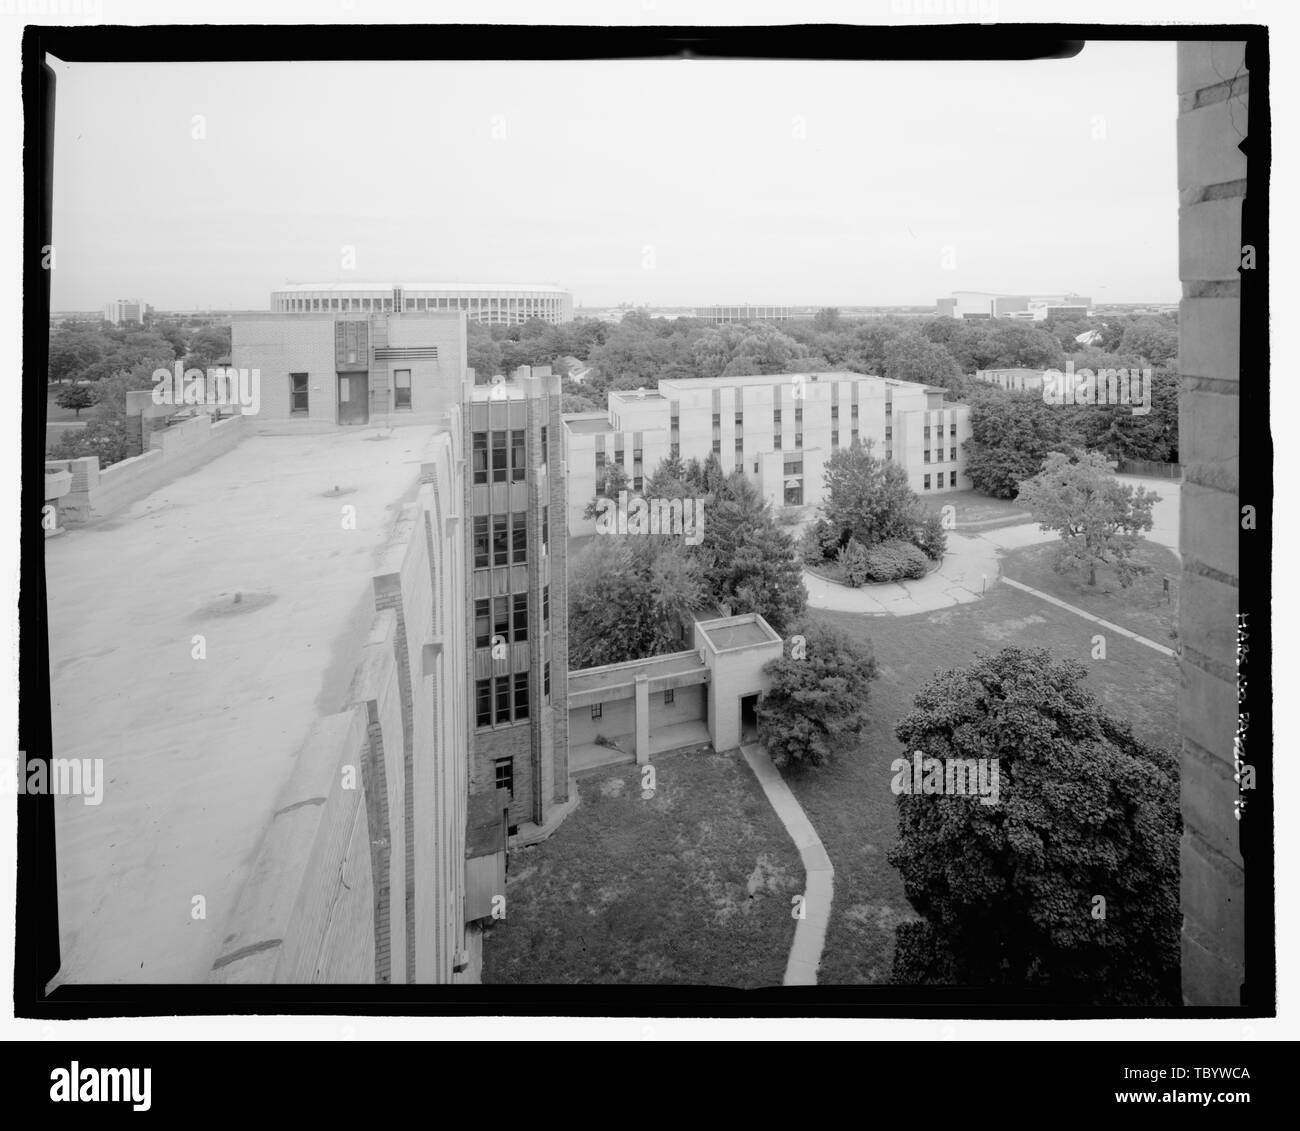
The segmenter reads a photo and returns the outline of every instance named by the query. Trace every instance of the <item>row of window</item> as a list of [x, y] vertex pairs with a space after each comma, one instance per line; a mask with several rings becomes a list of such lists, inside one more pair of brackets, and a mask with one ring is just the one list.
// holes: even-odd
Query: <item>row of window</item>
[[[943, 462], [943, 450], [940, 448], [935, 451], [933, 462]], [[954, 463], [957, 459], [957, 449], [955, 446], [950, 448], [949, 461]], [[923, 458], [925, 463], [932, 462], [930, 449], [925, 449], [923, 453]]]
[[[957, 425], [953, 423], [949, 425], [949, 433], [950, 437], [956, 437], [957, 433]], [[931, 427], [927, 425], [923, 431], [925, 440], [931, 439]], [[943, 433], [943, 426], [939, 425], [937, 428], [938, 435], [941, 437]]]
[[[473, 536], [474, 568], [527, 564], [527, 532], [525, 512], [515, 512], [509, 515], [475, 516], [473, 522]], [[548, 531], [544, 530], [544, 540]]]
[[[561, 308], [559, 299], [494, 298], [412, 298], [408, 297], [401, 308], [407, 311], [446, 310], [511, 311], [526, 315], [531, 313], [538, 317], [548, 314], [558, 314]], [[281, 310], [292, 312], [363, 311], [394, 311], [394, 299], [390, 296], [382, 298], [345, 297], [341, 298], [288, 298], [279, 300]], [[509, 308], [508, 303], [522, 304]]]
[[[494, 637], [500, 636], [505, 642], [514, 644], [528, 640], [528, 602], [527, 593], [475, 599], [475, 648], [490, 647]], [[543, 588], [543, 630], [549, 628], [549, 584]]]
[[[479, 728], [507, 725], [527, 720], [529, 716], [529, 673], [523, 672], [490, 677], [476, 681], [476, 724]], [[550, 661], [543, 665], [543, 702], [549, 702], [551, 692], [550, 683]], [[508, 788], [513, 789], [512, 779]]]
[[[309, 415], [309, 374], [304, 372], [289, 374], [290, 384], [290, 414]], [[393, 374], [393, 407], [397, 410], [410, 410], [412, 407], [411, 370], [395, 370]]]
[[[949, 475], [949, 486], [957, 487], [957, 471], [952, 471]], [[925, 474], [923, 480], [923, 485], [926, 490], [931, 489], [931, 474]], [[941, 489], [944, 485], [944, 473], [940, 472], [938, 476], [937, 486]]]

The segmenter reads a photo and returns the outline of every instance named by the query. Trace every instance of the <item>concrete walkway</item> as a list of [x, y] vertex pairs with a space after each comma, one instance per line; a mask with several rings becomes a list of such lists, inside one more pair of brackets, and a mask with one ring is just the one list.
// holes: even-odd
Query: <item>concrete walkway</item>
[[816, 831], [764, 748], [758, 744], [747, 744], [740, 749], [761, 785], [767, 798], [799, 850], [806, 874], [804, 896], [804, 918], [796, 920], [795, 933], [782, 985], [815, 985], [829, 919], [833, 896], [833, 867]]

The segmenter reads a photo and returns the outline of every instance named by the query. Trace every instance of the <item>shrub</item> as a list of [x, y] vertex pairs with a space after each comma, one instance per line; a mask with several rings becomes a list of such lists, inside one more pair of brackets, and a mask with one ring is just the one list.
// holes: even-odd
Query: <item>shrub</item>
[[928, 559], [922, 551], [910, 543], [897, 540], [890, 540], [865, 549], [863, 556], [866, 576], [865, 580], [872, 582], [884, 582], [924, 577], [928, 567]]
[[941, 518], [938, 514], [931, 512], [926, 515], [913, 535], [913, 544], [918, 548], [932, 561], [940, 560], [946, 551], [946, 533]]
[[867, 558], [867, 550], [855, 539], [851, 539], [838, 553], [837, 560], [842, 571], [845, 583], [851, 587], [858, 587], [866, 582], [875, 579], [871, 578]]
[[808, 525], [801, 537], [799, 547], [801, 556], [804, 562], [814, 566], [838, 555], [840, 547], [840, 533], [823, 517], [819, 517], [816, 521]]

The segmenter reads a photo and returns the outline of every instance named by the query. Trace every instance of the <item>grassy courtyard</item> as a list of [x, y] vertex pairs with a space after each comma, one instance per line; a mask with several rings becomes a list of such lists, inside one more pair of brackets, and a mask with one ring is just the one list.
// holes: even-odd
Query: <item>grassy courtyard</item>
[[655, 764], [657, 779], [653, 799], [642, 799], [640, 766], [617, 766], [579, 778], [582, 803], [547, 842], [510, 853], [506, 919], [493, 925], [485, 935], [483, 982], [489, 984], [645, 983], [710, 985], [743, 988], [780, 985], [794, 931], [790, 899], [803, 891], [803, 870], [797, 853], [743, 758], [710, 754], [667, 756]]
[[[1094, 624], [1009, 586], [997, 585], [980, 601], [913, 617], [869, 617], [840, 612], [813, 614], [872, 645], [881, 673], [872, 686], [869, 723], [858, 744], [823, 770], [785, 775], [818, 832], [835, 868], [835, 899], [819, 980], [824, 984], [877, 983], [888, 979], [892, 963], [895, 926], [916, 916], [905, 898], [900, 877], [886, 862], [885, 854], [897, 838], [897, 813], [889, 764], [905, 752], [893, 733], [894, 724], [911, 709], [914, 692], [937, 670], [967, 666], [980, 651], [992, 652], [1008, 646], [1045, 647], [1061, 658], [1076, 658], [1088, 668], [1087, 685], [1111, 713], [1132, 723], [1139, 738], [1168, 747], [1176, 741], [1177, 661], [1111, 632], [1107, 638], [1107, 659], [1091, 660]], [[1151, 628], [1150, 592], [1142, 588], [1104, 598], [1107, 619], [1171, 645]], [[1035, 571], [1043, 566], [1042, 546], [1010, 552], [1002, 562], [1008, 574], [1086, 608], [1073, 592], [1049, 586]]]
[[[490, 928], [483, 947], [485, 983], [678, 983], [746, 987], [780, 984], [793, 932], [789, 898], [803, 889], [803, 872], [797, 853], [741, 758], [684, 755], [660, 760], [655, 798], [642, 801], [638, 768], [624, 765], [581, 778], [582, 804], [548, 842], [512, 853], [506, 920]], [[940, 669], [967, 666], [980, 654], [1008, 646], [1041, 647], [1086, 665], [1088, 686], [1111, 713], [1132, 723], [1139, 738], [1167, 747], [1176, 741], [1177, 661], [1010, 586], [998, 584], [981, 601], [908, 617], [813, 613], [871, 645], [881, 669], [869, 703], [870, 721], [858, 744], [820, 771], [786, 773], [786, 778], [816, 828], [835, 868], [835, 896], [819, 979], [822, 984], [881, 983], [891, 974], [895, 927], [915, 916], [885, 855], [897, 837], [897, 813], [889, 764], [904, 752], [892, 731], [921, 685]], [[1097, 587], [1051, 571], [1051, 544], [1010, 551], [1001, 561], [1005, 574], [1172, 648], [1177, 609], [1177, 558], [1165, 548], [1145, 543], [1140, 558], [1154, 573], [1125, 590], [1103, 569]], [[1106, 659], [1092, 659], [1093, 636], [1106, 634]], [[1172, 580], [1168, 604], [1161, 581]]]

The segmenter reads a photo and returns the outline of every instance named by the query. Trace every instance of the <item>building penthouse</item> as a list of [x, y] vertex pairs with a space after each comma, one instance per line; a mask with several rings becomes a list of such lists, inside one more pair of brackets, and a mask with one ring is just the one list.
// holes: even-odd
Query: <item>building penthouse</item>
[[907, 469], [910, 486], [921, 496], [969, 487], [962, 447], [970, 434], [968, 405], [944, 402], [942, 390], [920, 384], [848, 372], [664, 380], [655, 391], [611, 391], [606, 414], [577, 414], [564, 419], [569, 483], [569, 531], [574, 534], [591, 533], [595, 526], [583, 513], [610, 463], [621, 466], [632, 490], [639, 490], [661, 460], [675, 454], [685, 461], [716, 455], [727, 472], [738, 471], [751, 478], [767, 500], [777, 507], [822, 503], [824, 495], [823, 468], [831, 453], [858, 440]]
[[554, 323], [573, 321], [573, 297], [571, 292], [557, 286], [536, 284], [336, 282], [287, 284], [271, 293], [271, 311], [278, 313], [410, 313], [463, 311], [469, 320], [487, 324], [521, 324], [535, 318]]
[[766, 321], [786, 321], [812, 317], [813, 312], [800, 308], [776, 305], [713, 305], [694, 308], [694, 317], [715, 323]]

